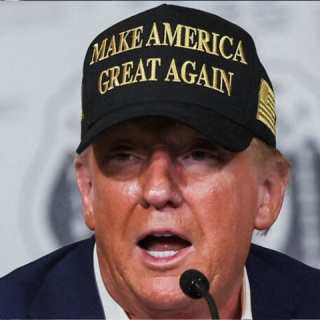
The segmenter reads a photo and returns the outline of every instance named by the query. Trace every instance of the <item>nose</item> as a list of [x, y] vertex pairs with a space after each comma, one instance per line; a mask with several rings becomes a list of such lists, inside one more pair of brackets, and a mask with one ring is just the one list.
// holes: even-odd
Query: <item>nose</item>
[[182, 201], [182, 195], [179, 186], [179, 180], [181, 177], [181, 173], [179, 176], [179, 169], [168, 152], [160, 150], [153, 153], [148, 162], [147, 168], [144, 172], [142, 180], [142, 206], [146, 208], [153, 207], [158, 210], [167, 207], [178, 208]]

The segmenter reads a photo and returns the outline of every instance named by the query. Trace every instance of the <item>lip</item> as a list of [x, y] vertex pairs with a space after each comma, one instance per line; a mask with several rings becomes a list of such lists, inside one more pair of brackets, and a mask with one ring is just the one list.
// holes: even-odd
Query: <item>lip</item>
[[138, 246], [136, 248], [140, 257], [148, 267], [153, 268], [162, 269], [160, 268], [168, 269], [169, 267], [173, 267], [178, 264], [189, 254], [194, 251], [194, 248], [191, 244], [191, 246], [184, 248], [178, 252], [178, 253], [173, 256], [169, 257], [157, 258], [152, 256], [148, 254], [146, 250]]
[[[144, 262], [148, 267], [157, 269], [162, 268], [166, 269], [174, 266], [178, 264], [192, 252], [195, 250], [191, 242], [188, 237], [182, 232], [171, 227], [167, 228], [155, 228], [149, 229], [141, 234], [138, 239], [136, 245], [136, 250], [139, 256]], [[141, 240], [153, 233], [164, 233], [168, 232], [190, 243], [190, 246], [186, 247], [182, 249], [177, 253], [174, 256], [168, 257], [157, 258], [148, 254], [147, 250], [141, 248], [138, 244]]]
[[191, 243], [192, 244], [191, 240], [182, 232], [171, 227], [165, 228], [161, 227], [163, 228], [151, 228], [145, 231], [138, 237], [137, 244], [138, 246], [139, 241], [140, 241], [146, 237], [153, 234], [154, 233], [170, 233], [182, 239]]

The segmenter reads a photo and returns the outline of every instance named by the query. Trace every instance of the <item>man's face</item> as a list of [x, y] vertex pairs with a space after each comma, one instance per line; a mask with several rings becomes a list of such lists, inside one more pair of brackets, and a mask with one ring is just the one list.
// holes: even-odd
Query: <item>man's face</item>
[[161, 317], [175, 310], [180, 315], [179, 310], [198, 309], [198, 314], [203, 305], [198, 301], [192, 301], [184, 295], [179, 287], [179, 277], [187, 269], [198, 269], [207, 276], [211, 285], [211, 290], [220, 306], [228, 304], [230, 295], [239, 297], [242, 280], [244, 263], [247, 257], [256, 218], [259, 208], [259, 196], [260, 184], [257, 180], [250, 148], [241, 153], [230, 153], [207, 142], [200, 134], [188, 127], [168, 120], [150, 118], [119, 126], [107, 132], [93, 144], [88, 167], [89, 176], [87, 186], [82, 191], [87, 199], [84, 206], [87, 225], [95, 231], [99, 261], [104, 282], [109, 292], [120, 305], [131, 314], [138, 316], [138, 310], [143, 310], [148, 315], [153, 309]]

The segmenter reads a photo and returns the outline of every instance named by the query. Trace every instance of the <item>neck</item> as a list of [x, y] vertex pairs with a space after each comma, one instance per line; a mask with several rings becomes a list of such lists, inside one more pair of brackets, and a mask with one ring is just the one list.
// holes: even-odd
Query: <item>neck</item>
[[219, 310], [219, 315], [221, 319], [241, 319], [242, 310], [241, 305], [241, 289], [236, 299], [232, 299], [229, 301], [223, 306], [222, 305], [220, 309], [218, 306]]

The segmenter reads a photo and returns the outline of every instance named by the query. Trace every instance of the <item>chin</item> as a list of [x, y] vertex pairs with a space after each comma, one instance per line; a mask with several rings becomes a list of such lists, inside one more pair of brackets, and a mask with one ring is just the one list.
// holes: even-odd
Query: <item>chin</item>
[[206, 304], [204, 299], [194, 300], [186, 296], [181, 290], [179, 284], [177, 281], [178, 277], [166, 277], [149, 279], [146, 285], [140, 287], [140, 290], [135, 292], [136, 297], [138, 297], [139, 304], [137, 303], [131, 313], [135, 319], [200, 319], [198, 318], [204, 319], [206, 315], [205, 313], [203, 317], [203, 311], [206, 311]]
[[179, 309], [184, 308], [190, 303], [190, 299], [181, 291], [179, 284], [176, 280], [176, 278], [170, 278], [175, 280], [175, 281], [167, 279], [170, 277], [159, 278], [155, 279], [152, 282], [150, 281], [148, 286], [142, 287], [143, 291], [140, 295], [141, 300], [149, 307], [153, 309], [164, 310], [175, 310]]

